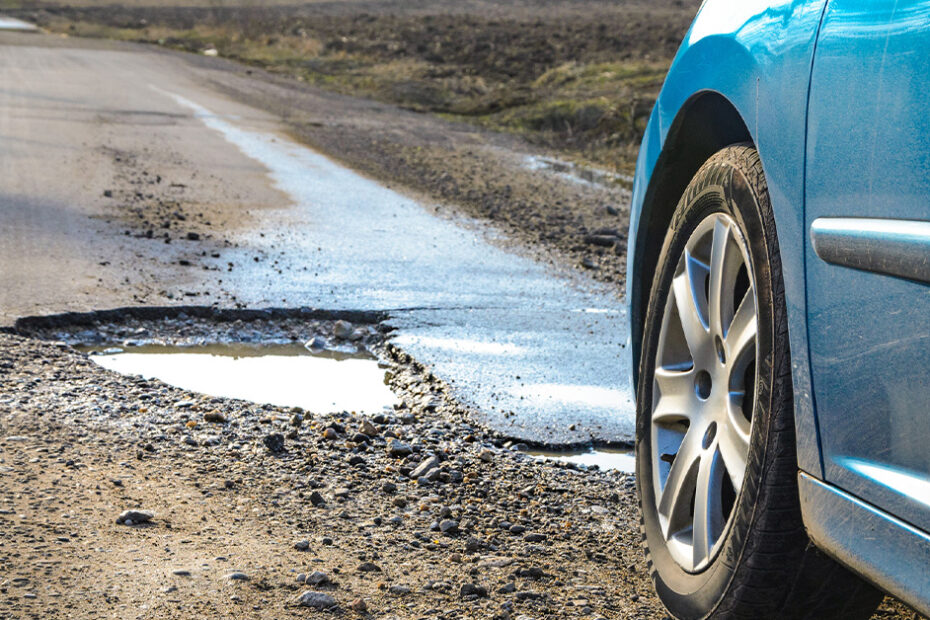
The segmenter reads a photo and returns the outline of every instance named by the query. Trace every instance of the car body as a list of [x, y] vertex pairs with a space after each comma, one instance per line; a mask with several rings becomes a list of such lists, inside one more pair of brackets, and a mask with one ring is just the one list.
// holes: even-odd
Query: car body
[[724, 146], [751, 140], [761, 158], [778, 233], [790, 340], [801, 511], [810, 539], [855, 573], [925, 613], [930, 613], [930, 383], [930, 99], [925, 92], [930, 63], [930, 2], [909, 0], [708, 0], [702, 5], [671, 66], [645, 132], [636, 168], [631, 215], [627, 287], [635, 385], [646, 303], [665, 231], [681, 194], [702, 163]]

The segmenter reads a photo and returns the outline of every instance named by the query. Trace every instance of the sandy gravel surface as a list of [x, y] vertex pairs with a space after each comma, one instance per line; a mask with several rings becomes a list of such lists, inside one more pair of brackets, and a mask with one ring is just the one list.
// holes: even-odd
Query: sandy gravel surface
[[[655, 617], [659, 614], [638, 549], [632, 478], [625, 475], [588, 472], [538, 463], [467, 426], [460, 414], [443, 403], [442, 387], [409, 363], [393, 365], [394, 384], [406, 395], [395, 414], [364, 420], [349, 415], [329, 416], [195, 395], [154, 382], [109, 373], [67, 347], [0, 335], [3, 394], [0, 401], [0, 520], [7, 535], [0, 545], [0, 613], [20, 617], [305, 617], [311, 612], [296, 601], [307, 590], [325, 593], [325, 607], [337, 606], [348, 617], [539, 617]], [[115, 523], [127, 508], [153, 511], [152, 523], [129, 526]], [[298, 575], [318, 572], [313, 584], [299, 583]], [[207, 415], [220, 410], [225, 423]]]

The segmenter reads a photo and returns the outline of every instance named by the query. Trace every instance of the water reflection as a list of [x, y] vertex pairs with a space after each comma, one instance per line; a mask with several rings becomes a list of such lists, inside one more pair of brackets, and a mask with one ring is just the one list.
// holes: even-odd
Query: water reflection
[[379, 368], [376, 360], [367, 354], [327, 351], [312, 353], [300, 345], [253, 346], [239, 344], [178, 347], [156, 345], [132, 348], [127, 352], [104, 347], [83, 350], [90, 352], [92, 360], [104, 367], [117, 372], [158, 379], [177, 387], [214, 396], [228, 397], [281, 406], [297, 406], [316, 413], [351, 411], [362, 414], [375, 414], [391, 408], [398, 400], [385, 384], [384, 370]]
[[601, 470], [614, 470], [633, 474], [635, 470], [635, 456], [633, 451], [628, 449], [591, 449], [576, 451], [566, 451], [532, 450], [527, 453], [539, 459], [547, 459], [587, 466], [597, 465]]

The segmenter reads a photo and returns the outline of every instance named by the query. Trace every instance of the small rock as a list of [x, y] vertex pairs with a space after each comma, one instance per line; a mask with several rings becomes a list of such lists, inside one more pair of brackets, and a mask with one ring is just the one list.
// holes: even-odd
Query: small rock
[[238, 571], [234, 571], [224, 575], [224, 579], [230, 581], [249, 581], [250, 577], [246, 573]]
[[494, 459], [494, 452], [489, 449], [483, 449], [479, 455], [480, 460], [484, 462], [489, 463]]
[[328, 345], [325, 339], [319, 336], [316, 336], [304, 344], [305, 347], [312, 352], [317, 352], [322, 351], [327, 349]]
[[428, 474], [432, 470], [438, 467], [440, 463], [439, 459], [435, 456], [430, 456], [430, 457], [421, 462], [410, 474], [410, 478], [417, 479]]
[[204, 414], [204, 421], [210, 423], [224, 423], [228, 420], [223, 413], [217, 410], [213, 410]]
[[397, 490], [397, 486], [394, 482], [386, 481], [381, 484], [381, 491], [387, 494], [394, 494]]
[[541, 542], [545, 541], [548, 537], [544, 534], [540, 533], [527, 533], [523, 538], [524, 541], [532, 543]]
[[293, 546], [295, 550], [302, 551], [306, 551], [310, 549], [310, 544], [308, 540], [301, 540], [296, 542], [295, 542]]
[[359, 428], [359, 432], [360, 432], [370, 437], [374, 437], [379, 435], [379, 432], [376, 426], [366, 419]]
[[191, 574], [189, 570], [183, 569], [176, 569], [172, 571], [172, 574], [176, 576], [190, 576]]
[[360, 572], [381, 572], [381, 568], [375, 564], [371, 562], [364, 562], [358, 566], [357, 571]]
[[584, 238], [584, 242], [589, 245], [593, 245], [603, 247], [612, 247], [617, 240], [617, 237], [611, 235], [595, 234], [593, 235], [586, 235]]
[[198, 233], [194, 232], [188, 232], [185, 237], [189, 240], [195, 241], [200, 239], [200, 235]]
[[309, 500], [313, 506], [318, 507], [322, 507], [326, 505], [326, 502], [323, 496], [318, 491], [314, 491], [309, 495]]
[[338, 338], [345, 338], [349, 337], [352, 333], [354, 328], [350, 322], [343, 320], [339, 320], [335, 322], [333, 329], [333, 335]]
[[328, 583], [330, 582], [330, 578], [325, 572], [321, 571], [315, 571], [309, 575], [305, 579], [305, 583], [315, 586]]
[[461, 586], [460, 591], [460, 597], [475, 596], [479, 598], [485, 598], [489, 595], [485, 587], [478, 584], [470, 583], [466, 583]]
[[273, 453], [281, 453], [285, 451], [285, 439], [282, 433], [273, 433], [263, 437], [263, 443], [268, 450]]
[[439, 522], [439, 531], [445, 534], [451, 535], [457, 533], [459, 528], [459, 523], [456, 521], [451, 519], [447, 519]]
[[331, 427], [327, 427], [323, 433], [323, 437], [328, 440], [339, 440], [339, 433], [335, 429]]
[[388, 590], [391, 594], [398, 595], [405, 595], [411, 593], [411, 588], [407, 586], [403, 585], [393, 585]]
[[323, 592], [309, 590], [304, 592], [297, 598], [297, 604], [319, 610], [329, 609], [337, 604], [333, 596]]
[[359, 598], [351, 602], [349, 606], [355, 612], [360, 614], [364, 614], [368, 611], [368, 607], [366, 603], [363, 599]]
[[118, 524], [131, 525], [150, 522], [154, 517], [154, 513], [150, 511], [138, 510], [125, 510], [117, 517], [116, 522]]
[[412, 452], [411, 446], [395, 438], [391, 438], [387, 444], [387, 454], [396, 458], [410, 455]]

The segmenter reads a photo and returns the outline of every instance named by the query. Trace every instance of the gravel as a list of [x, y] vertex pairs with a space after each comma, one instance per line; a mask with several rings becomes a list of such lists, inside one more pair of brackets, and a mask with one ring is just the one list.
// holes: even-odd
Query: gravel
[[[388, 618], [515, 618], [521, 615], [538, 619], [663, 617], [640, 550], [634, 478], [624, 473], [595, 471], [571, 464], [539, 461], [518, 451], [505, 449], [506, 438], [490, 435], [469, 423], [468, 411], [451, 402], [441, 381], [389, 344], [378, 349], [400, 401], [395, 411], [368, 417], [300, 411], [302, 424], [292, 425], [293, 409], [195, 394], [151, 380], [108, 372], [66, 344], [0, 333], [0, 493], [0, 571], [9, 584], [0, 594], [0, 617], [121, 617], [145, 605], [159, 618], [242, 616], [265, 618], [305, 617], [306, 608], [362, 613]], [[151, 515], [145, 528], [113, 525], [114, 515], [128, 508]], [[227, 422], [188, 428], [187, 422], [220, 410]], [[103, 326], [110, 334], [142, 327], [157, 333], [161, 325]], [[49, 604], [49, 591], [68, 592], [68, 605]], [[208, 336], [211, 328], [191, 320], [186, 329]], [[314, 333], [294, 325], [294, 337], [303, 343]], [[29, 584], [41, 584], [35, 600], [22, 597]], [[426, 393], [440, 404], [431, 411], [420, 406]], [[288, 448], [273, 452], [266, 441], [271, 436]], [[322, 438], [327, 428], [340, 429], [338, 440]]]

